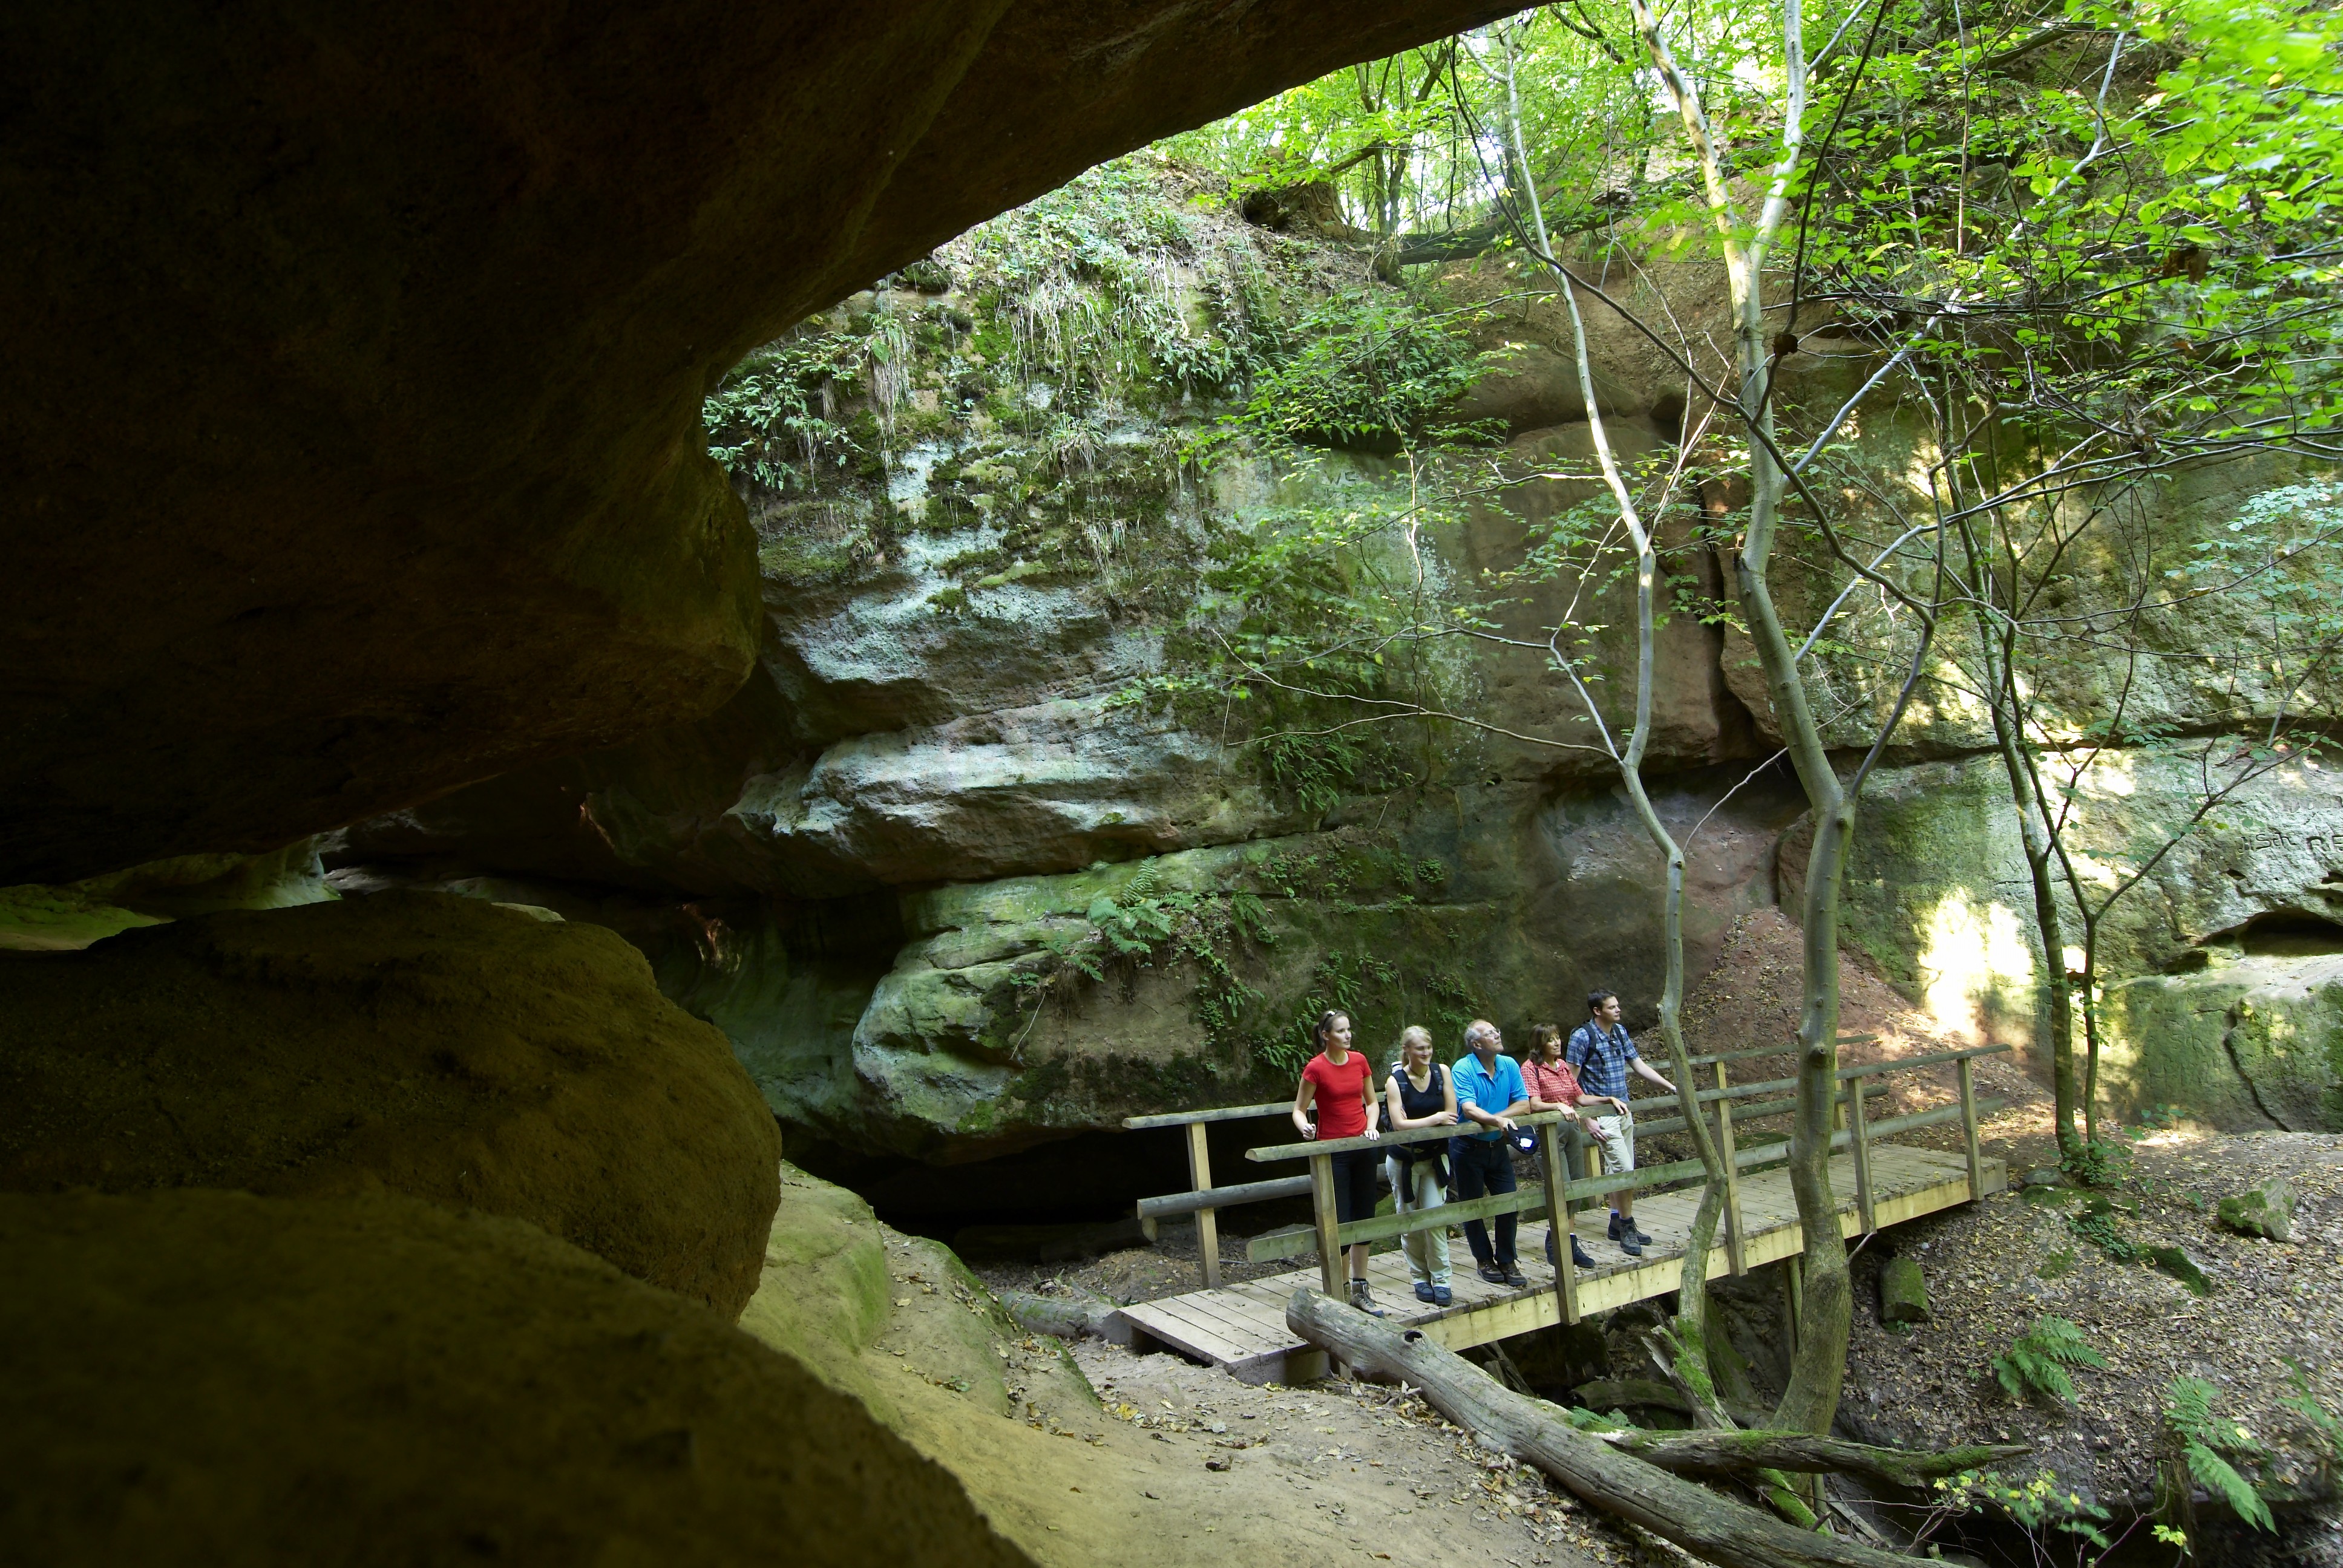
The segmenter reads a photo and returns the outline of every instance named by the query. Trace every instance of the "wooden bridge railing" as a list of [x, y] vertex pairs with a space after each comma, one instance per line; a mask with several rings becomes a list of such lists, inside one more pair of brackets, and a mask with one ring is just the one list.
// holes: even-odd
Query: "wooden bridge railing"
[[1204, 1285], [1210, 1289], [1222, 1283], [1216, 1216], [1219, 1209], [1272, 1199], [1300, 1196], [1311, 1191], [1308, 1176], [1243, 1183], [1216, 1188], [1212, 1185], [1206, 1128], [1212, 1122], [1262, 1118], [1291, 1112], [1291, 1101], [1261, 1104], [1126, 1118], [1121, 1126], [1133, 1131], [1176, 1127], [1184, 1129], [1192, 1191], [1138, 1201], [1137, 1214], [1151, 1241], [1158, 1220], [1181, 1213], [1195, 1213]]
[[[1332, 1224], [1331, 1156], [1346, 1149], [1386, 1148], [1453, 1137], [1452, 1128], [1384, 1131], [1379, 1138], [1282, 1143], [1246, 1151], [1249, 1162], [1309, 1160], [1311, 1174], [1213, 1186], [1205, 1131], [1211, 1123], [1288, 1115], [1292, 1102], [1282, 1101], [1131, 1117], [1121, 1123], [1126, 1130], [1183, 1129], [1192, 1189], [1138, 1201], [1137, 1214], [1152, 1237], [1155, 1221], [1188, 1212], [1196, 1215], [1203, 1282], [1208, 1288], [1222, 1283], [1216, 1211], [1243, 1204], [1312, 1195], [1316, 1222], [1311, 1231], [1256, 1237], [1248, 1247], [1248, 1261], [1262, 1261], [1319, 1251], [1326, 1289], [1335, 1294], [1340, 1249], [1358, 1241], [1391, 1239], [1419, 1230], [1513, 1211], [1532, 1219], [1546, 1211], [1546, 1191], [1559, 1188], [1565, 1202], [1705, 1179], [1699, 1161], [1681, 1161], [1611, 1177], [1598, 1176], [1594, 1147], [1585, 1147], [1586, 1177], [1574, 1181], [1564, 1178], [1555, 1137], [1540, 1139], [1547, 1183], [1540, 1189], [1446, 1205], [1432, 1211]], [[1847, 1085], [1888, 1073], [1952, 1063], [1957, 1070], [1960, 1105], [1873, 1123], [1865, 1102], [1879, 1091], [1870, 1086], [1837, 1094], [1832, 1152], [1851, 1148], [1855, 1153], [1857, 1208], [1865, 1232], [1875, 1229], [1869, 1148], [1873, 1140], [1960, 1119], [1973, 1197], [1983, 1189], [1976, 1121], [2002, 1102], [1976, 1101], [1972, 1061], [2012, 1048], [1999, 1044], [1840, 1069], [1837, 1077]], [[1735, 1124], [1786, 1114], [1795, 1109], [1795, 1098], [1736, 1105], [1795, 1088], [1795, 1077], [1732, 1086], [1726, 1077], [1728, 1062], [1790, 1054], [1785, 1045], [1692, 1057], [1692, 1066], [1713, 1069], [1715, 1087], [1696, 1091], [1697, 1102], [1715, 1106], [1715, 1131], [1728, 1174], [1723, 1222], [1728, 1263], [1734, 1275], [1746, 1272], [1738, 1179], [1744, 1171], [1785, 1162], [1787, 1143], [1768, 1141], [1745, 1149], [1737, 1148]], [[1567, 1321], [1576, 1322], [1574, 1272], [1564, 1248], [1559, 1273]], [[1681, 1114], [1637, 1123], [1639, 1137], [1655, 1137], [1685, 1130]], [[1560, 1111], [1515, 1118], [1522, 1126], [1541, 1127], [1563, 1121]], [[1868, 1044], [1873, 1037], [1843, 1037], [1840, 1045]]]
[[[1155, 1239], [1158, 1221], [1183, 1214], [1195, 1214], [1203, 1282], [1209, 1288], [1220, 1285], [1222, 1275], [1216, 1214], [1220, 1210], [1246, 1204], [1303, 1196], [1312, 1191], [1312, 1179], [1306, 1175], [1213, 1187], [1205, 1128], [1212, 1122], [1268, 1118], [1290, 1113], [1291, 1101], [1269, 1103], [1134, 1116], [1121, 1121], [1127, 1131], [1182, 1128], [1192, 1184], [1188, 1191], [1139, 1200], [1135, 1211], [1150, 1241]], [[1782, 1054], [1779, 1049], [1763, 1048], [1692, 1058], [1694, 1066]], [[1683, 1119], [1676, 1117], [1638, 1128], [1647, 1137], [1684, 1130]], [[1795, 1081], [1781, 1081], [1785, 1088]]]
[[[1588, 1148], [1588, 1176], [1573, 1181], [1564, 1176], [1558, 1138], [1540, 1139], [1544, 1183], [1540, 1188], [1339, 1224], [1332, 1197], [1332, 1161], [1338, 1152], [1426, 1141], [1453, 1135], [1453, 1129], [1395, 1131], [1378, 1137], [1283, 1143], [1248, 1150], [1249, 1161], [1308, 1159], [1315, 1222], [1312, 1231], [1277, 1233], [1254, 1239], [1247, 1251], [1252, 1261], [1319, 1252], [1322, 1289], [1339, 1296], [1343, 1248], [1356, 1243], [1397, 1238], [1419, 1231], [1513, 1212], [1530, 1218], [1547, 1213], [1554, 1194], [1565, 1211], [1570, 1201], [1705, 1180], [1705, 1169], [1698, 1159], [1679, 1161], [1605, 1177], [1594, 1174], [1594, 1149]], [[1830, 1152], [1854, 1151], [1857, 1212], [1864, 1233], [1876, 1229], [1870, 1169], [1870, 1145], [1874, 1140], [1958, 1120], [1963, 1129], [1971, 1199], [1984, 1191], [1976, 1121], [2002, 1104], [1976, 1099], [1973, 1060], [2012, 1049], [1996, 1045], [1839, 1069], [1837, 1078], [1847, 1087], [1834, 1097], [1840, 1129], [1833, 1133]], [[1739, 1205], [1738, 1177], [1743, 1171], [1786, 1162], [1787, 1141], [1736, 1148], [1734, 1123], [1788, 1113], [1795, 1109], [1795, 1099], [1734, 1110], [1734, 1101], [1792, 1087], [1795, 1079], [1732, 1087], [1725, 1080], [1725, 1060], [1785, 1054], [1778, 1047], [1694, 1060], [1715, 1068], [1716, 1088], [1696, 1091], [1695, 1100], [1716, 1106], [1716, 1133], [1726, 1172], [1724, 1220], [1728, 1266], [1735, 1275], [1745, 1272], [1745, 1231]], [[1873, 1123], [1864, 1103], [1880, 1090], [1865, 1080], [1947, 1063], [1956, 1066], [1959, 1103]], [[1578, 1322], [1575, 1270], [1567, 1247], [1556, 1246], [1556, 1288], [1565, 1322]], [[1559, 1111], [1513, 1118], [1520, 1127], [1545, 1126], [1564, 1120]], [[1639, 1135], [1683, 1129], [1680, 1117], [1638, 1127]]]

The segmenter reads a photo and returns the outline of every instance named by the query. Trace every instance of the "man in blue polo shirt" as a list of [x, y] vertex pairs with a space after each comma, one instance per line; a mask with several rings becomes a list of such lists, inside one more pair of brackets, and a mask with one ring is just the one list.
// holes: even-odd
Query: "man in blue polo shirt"
[[[1450, 1070], [1459, 1111], [1476, 1130], [1451, 1137], [1450, 1156], [1456, 1200], [1463, 1202], [1483, 1195], [1510, 1193], [1517, 1190], [1507, 1134], [1516, 1126], [1513, 1118], [1530, 1110], [1530, 1099], [1521, 1069], [1512, 1058], [1500, 1054], [1501, 1036], [1493, 1023], [1476, 1020], [1463, 1032], [1467, 1054]], [[1483, 1282], [1523, 1289], [1528, 1282], [1516, 1263], [1517, 1212], [1497, 1215], [1493, 1251], [1486, 1226], [1482, 1220], [1466, 1220], [1463, 1227]]]

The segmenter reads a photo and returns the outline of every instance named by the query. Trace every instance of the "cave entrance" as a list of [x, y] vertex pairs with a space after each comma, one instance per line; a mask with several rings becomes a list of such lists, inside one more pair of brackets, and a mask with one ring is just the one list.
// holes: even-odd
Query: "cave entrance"
[[2301, 910], [2275, 910], [2257, 914], [2242, 924], [2203, 939], [2200, 946], [2235, 946], [2249, 956], [2315, 956], [2343, 953], [2343, 921]]

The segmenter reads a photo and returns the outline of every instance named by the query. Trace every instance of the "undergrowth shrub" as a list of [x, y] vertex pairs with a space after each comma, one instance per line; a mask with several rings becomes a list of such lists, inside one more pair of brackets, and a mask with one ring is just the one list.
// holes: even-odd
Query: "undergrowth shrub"
[[2007, 1352], [1992, 1360], [1991, 1369], [2003, 1389], [2014, 1400], [2021, 1401], [2036, 1392], [2063, 1402], [2071, 1401], [2076, 1392], [2067, 1366], [2106, 1367], [2105, 1358], [2087, 1344], [2079, 1327], [2066, 1319], [2046, 1315], [2013, 1341]]
[[2241, 1520], [2263, 1531], [2276, 1531], [2268, 1507], [2249, 1481], [2230, 1462], [2229, 1455], [2241, 1459], [2259, 1458], [2266, 1451], [2239, 1423], [2213, 1409], [2218, 1392], [2209, 1383], [2197, 1378], [2177, 1377], [2170, 1385], [2164, 1422], [2179, 1443], [2182, 1462], [2188, 1475], [2227, 1503]]

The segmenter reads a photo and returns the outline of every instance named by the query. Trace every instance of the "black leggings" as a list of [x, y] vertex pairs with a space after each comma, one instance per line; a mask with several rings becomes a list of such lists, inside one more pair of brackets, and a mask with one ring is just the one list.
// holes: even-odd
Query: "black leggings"
[[1330, 1157], [1338, 1222], [1346, 1223], [1373, 1216], [1377, 1205], [1377, 1172], [1384, 1153], [1371, 1147], [1338, 1152]]

